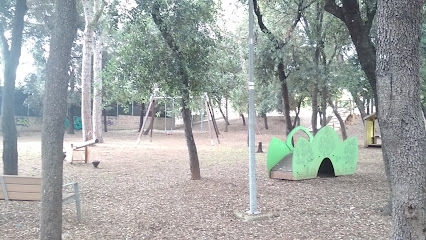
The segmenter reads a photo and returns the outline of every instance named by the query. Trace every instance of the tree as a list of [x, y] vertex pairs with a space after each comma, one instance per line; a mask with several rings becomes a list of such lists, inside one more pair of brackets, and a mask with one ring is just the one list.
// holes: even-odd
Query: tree
[[289, 93], [287, 80], [288, 76], [288, 71], [286, 74], [286, 70], [282, 52], [284, 48], [288, 43], [300, 20], [302, 16], [303, 11], [311, 5], [312, 3], [305, 5], [304, 0], [297, 1], [296, 6], [296, 13], [294, 19], [291, 20], [291, 24], [287, 31], [282, 38], [274, 34], [265, 24], [263, 20], [263, 16], [261, 12], [260, 7], [257, 0], [253, 0], [254, 12], [257, 17], [257, 22], [260, 29], [269, 39], [273, 44], [274, 46], [272, 51], [276, 52], [276, 57], [275, 61], [277, 66], [276, 70], [280, 84], [282, 100], [283, 102], [283, 112], [285, 117], [286, 127], [286, 134], [289, 134], [293, 128], [290, 116], [290, 112]]
[[181, 97], [181, 111], [184, 122], [186, 140], [188, 148], [191, 175], [191, 179], [200, 179], [201, 175], [199, 167], [198, 156], [191, 125], [191, 111], [199, 104], [198, 99], [211, 89], [212, 81], [209, 77], [213, 59], [210, 55], [216, 47], [216, 41], [220, 41], [220, 35], [216, 30], [215, 21], [216, 5], [209, 1], [179, 1], [171, 3], [159, 0], [153, 1], [137, 1], [138, 6], [127, 14], [128, 19], [119, 18], [118, 21], [122, 21], [123, 27], [117, 30], [117, 39], [123, 39], [122, 43], [117, 41], [118, 47], [114, 54], [114, 58], [110, 60], [106, 69], [105, 80], [105, 89], [107, 102], [113, 100], [127, 101], [132, 100], [137, 102], [146, 101], [156, 88], [163, 95], [172, 97], [177, 96]]
[[40, 239], [44, 240], [53, 239], [61, 239], [62, 225], [62, 194], [63, 172], [63, 154], [64, 122], [66, 117], [67, 105], [67, 91], [69, 79], [69, 68], [72, 44], [77, 32], [76, 21], [77, 17], [76, 4], [76, 0], [56, 0], [54, 13], [55, 23], [51, 37], [50, 46], [50, 52], [46, 67], [46, 78], [43, 117], [42, 140], [42, 194], [40, 226]]
[[92, 109], [91, 105], [92, 75], [92, 57], [94, 41], [94, 28], [98, 21], [102, 13], [103, 9], [99, 3], [100, 0], [84, 0], [83, 5], [85, 20], [84, 40], [83, 45], [82, 82], [82, 102], [81, 106], [82, 128], [83, 141], [86, 141], [92, 139], [93, 130], [92, 127]]
[[421, 35], [421, 27], [424, 2], [420, 0], [414, 1], [392, 0], [388, 1], [378, 1], [377, 11], [377, 79], [378, 113], [381, 130], [383, 155], [388, 159], [390, 174], [389, 178], [392, 196], [392, 224], [391, 239], [425, 239], [426, 219], [425, 205], [426, 201], [426, 194], [425, 190], [426, 182], [426, 133], [420, 104], [419, 51], [419, 43]]
[[93, 57], [94, 55], [94, 72], [94, 79], [93, 102], [93, 109], [92, 113], [93, 121], [93, 139], [98, 139], [99, 143], [103, 143], [102, 128], [102, 91], [103, 87], [102, 70], [102, 56], [104, 47], [103, 34], [102, 32], [98, 32], [95, 42], [94, 52]]
[[343, 0], [341, 6], [337, 5], [335, 0], [326, 0], [324, 8], [325, 10], [339, 19], [345, 24], [349, 32], [356, 50], [361, 66], [367, 77], [376, 97], [376, 77], [375, 73], [376, 67], [376, 51], [370, 35], [370, 31], [373, 25], [373, 22], [376, 11], [376, 0], [364, 2], [365, 18], [361, 17], [363, 16], [358, 0]]
[[[18, 162], [17, 139], [17, 132], [15, 123], [14, 104], [14, 95], [15, 89], [16, 71], [19, 64], [19, 59], [21, 55], [21, 51], [24, 23], [24, 17], [27, 11], [26, 0], [16, 0], [14, 10], [11, 26], [12, 30], [10, 44], [5, 35], [6, 27], [8, 26], [4, 26], [6, 14], [2, 13], [2, 22], [0, 25], [0, 36], [2, 44], [2, 50], [4, 65], [4, 86], [2, 96], [1, 118], [2, 120], [3, 146], [3, 173], [6, 175], [18, 175]], [[3, 1], [1, 8], [3, 11], [7, 7], [8, 1]]]
[[[172, 58], [177, 66], [178, 79], [180, 87], [178, 89], [182, 97], [181, 103], [182, 113], [184, 124], [185, 134], [189, 155], [191, 179], [196, 180], [201, 178], [198, 156], [197, 150], [192, 131], [190, 101], [191, 90], [196, 90], [196, 83], [195, 79], [192, 75], [192, 71], [191, 60], [196, 60], [188, 57], [192, 55], [199, 58], [202, 62], [196, 63], [195, 67], [206, 68], [207, 66], [203, 60], [203, 53], [209, 53], [200, 47], [210, 40], [204, 34], [196, 28], [204, 18], [208, 19], [210, 17], [200, 15], [211, 11], [207, 4], [212, 4], [205, 2], [196, 2], [192, 3], [184, 1], [180, 3], [176, 3], [175, 7], [172, 11], [165, 6], [159, 1], [153, 1], [151, 8], [151, 15], [154, 22], [161, 34], [166, 44], [170, 49]], [[179, 18], [183, 19], [185, 24], [179, 31], [186, 32], [190, 36], [196, 38], [192, 39], [178, 33], [171, 30], [179, 23]], [[191, 19], [196, 14], [201, 19]], [[167, 17], [176, 16], [175, 19]], [[188, 41], [192, 41], [192, 44], [188, 44]]]

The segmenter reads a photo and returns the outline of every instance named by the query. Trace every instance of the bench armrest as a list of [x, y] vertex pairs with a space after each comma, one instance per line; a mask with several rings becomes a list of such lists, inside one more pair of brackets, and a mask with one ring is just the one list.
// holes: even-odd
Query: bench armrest
[[65, 184], [62, 186], [65, 187], [72, 185], [77, 185], [77, 183], [76, 182], [73, 182]]

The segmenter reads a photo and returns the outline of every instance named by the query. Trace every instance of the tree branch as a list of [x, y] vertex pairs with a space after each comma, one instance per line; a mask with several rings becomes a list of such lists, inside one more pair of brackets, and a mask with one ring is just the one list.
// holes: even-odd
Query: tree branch
[[376, 13], [377, 7], [377, 3], [378, 2], [374, 1], [374, 5], [371, 9], [368, 2], [366, 3], [367, 13], [367, 19], [365, 23], [365, 25], [367, 29], [368, 32], [370, 32], [373, 22]]
[[12, 21], [12, 34], [10, 50], [15, 56], [16, 59], [19, 59], [21, 52], [22, 41], [24, 25], [24, 17], [28, 9], [27, 5], [26, 4], [26, 0], [17, 0], [15, 6], [14, 17]]
[[256, 14], [258, 22], [259, 27], [263, 33], [265, 33], [272, 42], [275, 43], [277, 49], [282, 49], [288, 42], [290, 38], [302, 16], [303, 6], [303, 1], [299, 2], [298, 7], [298, 11], [292, 25], [288, 30], [285, 35], [284, 40], [282, 40], [275, 36], [266, 26], [263, 21], [263, 17], [260, 10], [257, 0], [253, 0], [254, 9], [254, 13]]
[[9, 46], [8, 41], [5, 36], [4, 34], [5, 32], [2, 24], [0, 24], [0, 36], [2, 44], [2, 50], [4, 55], [8, 53], [9, 53]]
[[335, 0], [326, 0], [324, 8], [326, 11], [338, 18], [344, 22], [345, 22], [344, 17], [344, 15], [342, 7], [337, 6], [337, 3], [336, 5]]
[[156, 24], [160, 31], [163, 37], [170, 48], [174, 51], [179, 52], [179, 49], [174, 40], [167, 27], [164, 23], [163, 20], [160, 15], [160, 6], [158, 2], [154, 2], [151, 9], [151, 15], [155, 24]]
[[95, 9], [95, 11], [96, 11], [91, 23], [92, 26], [94, 26], [99, 20], [102, 15], [103, 11], [105, 7], [106, 3], [104, 0], [101, 1], [101, 7], [100, 5], [99, 9]]

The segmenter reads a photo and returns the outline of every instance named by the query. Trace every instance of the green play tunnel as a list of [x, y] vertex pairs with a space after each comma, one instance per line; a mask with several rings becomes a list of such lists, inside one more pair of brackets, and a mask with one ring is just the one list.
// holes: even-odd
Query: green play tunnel
[[[280, 179], [299, 180], [315, 178], [317, 177], [321, 165], [332, 167], [334, 172], [335, 176], [347, 175], [355, 173], [358, 157], [358, 140], [354, 137], [349, 138], [342, 143], [338, 135], [330, 126], [323, 127], [314, 138], [306, 128], [300, 126], [291, 131], [285, 143], [277, 138], [272, 138], [268, 148], [267, 159], [267, 169], [270, 177]], [[308, 140], [304, 138], [299, 138], [295, 147], [292, 143], [293, 135], [298, 131], [302, 131], [307, 134]]]

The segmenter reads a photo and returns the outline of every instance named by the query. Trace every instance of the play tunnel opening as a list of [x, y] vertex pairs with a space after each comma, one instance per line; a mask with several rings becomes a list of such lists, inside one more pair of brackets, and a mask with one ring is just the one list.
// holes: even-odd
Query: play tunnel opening
[[317, 176], [321, 178], [328, 178], [335, 177], [335, 174], [333, 165], [330, 159], [328, 158], [324, 158], [319, 168]]

